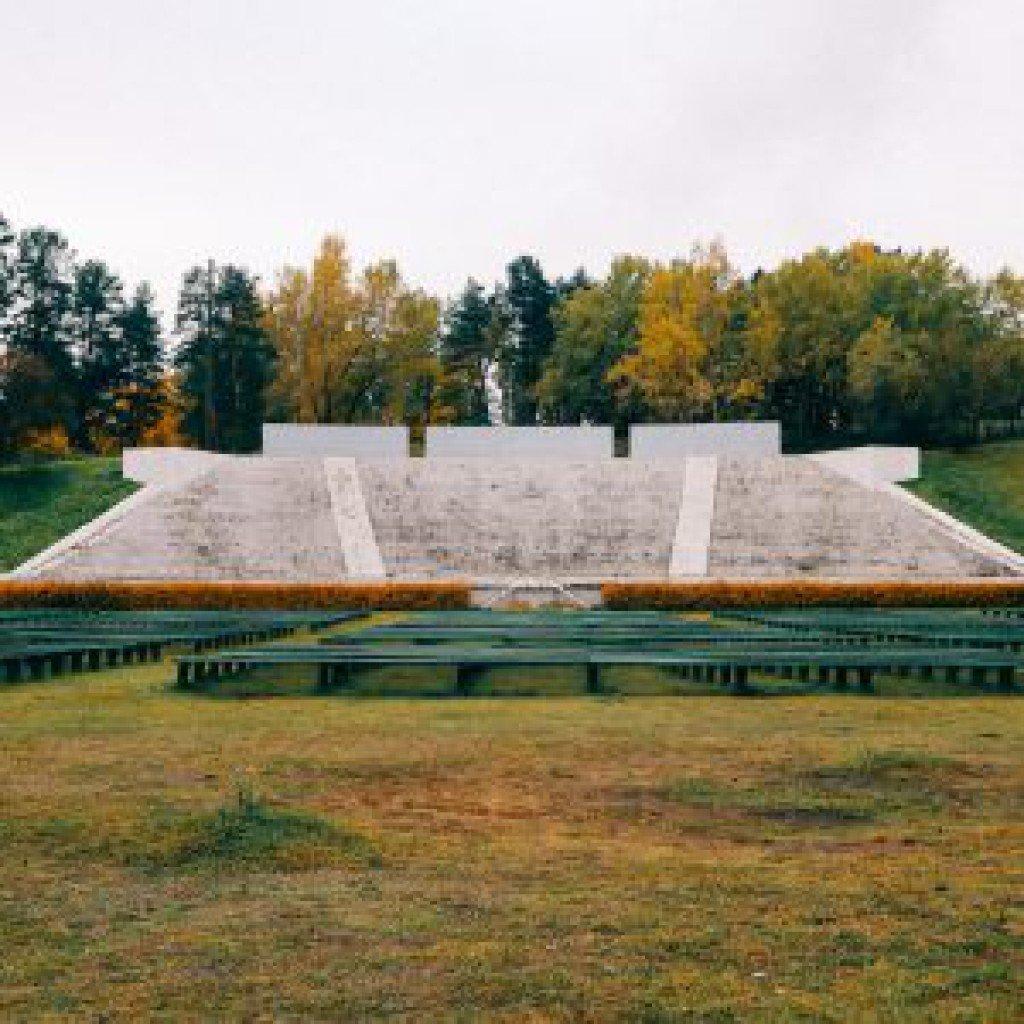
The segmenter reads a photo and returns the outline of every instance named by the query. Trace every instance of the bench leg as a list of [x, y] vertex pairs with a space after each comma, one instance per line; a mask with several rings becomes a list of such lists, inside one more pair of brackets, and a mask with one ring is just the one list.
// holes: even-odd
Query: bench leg
[[588, 662], [585, 667], [585, 685], [587, 694], [598, 694], [603, 693], [603, 685], [601, 680], [600, 665]]
[[349, 666], [345, 664], [326, 664], [319, 666], [318, 671], [317, 691], [321, 693], [332, 693], [348, 688], [350, 683]]
[[873, 672], [871, 668], [862, 666], [858, 668], [858, 687], [862, 693], [873, 693], [875, 688], [873, 678]]
[[460, 664], [456, 666], [455, 677], [455, 693], [459, 696], [468, 696], [472, 691], [479, 675], [479, 672], [476, 666], [465, 664]]
[[998, 668], [996, 684], [999, 691], [1004, 692], [1011, 692], [1015, 689], [1014, 680], [1014, 670], [1013, 666], [1002, 666]]
[[834, 669], [834, 683], [836, 691], [846, 691], [848, 684], [848, 671], [846, 667], [841, 666]]
[[741, 695], [749, 693], [749, 668], [745, 665], [738, 665], [733, 667], [732, 672], [732, 690], [734, 694]]

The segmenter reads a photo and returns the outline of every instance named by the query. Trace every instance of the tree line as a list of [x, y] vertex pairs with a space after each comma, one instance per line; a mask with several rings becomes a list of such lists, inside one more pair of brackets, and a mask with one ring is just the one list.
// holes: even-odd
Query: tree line
[[80, 261], [61, 234], [41, 227], [15, 232], [0, 216], [0, 450], [111, 451], [134, 443], [189, 443], [215, 450], [244, 452], [258, 449], [264, 419], [312, 423], [458, 424], [611, 423], [622, 431], [630, 422], [779, 419], [789, 448], [805, 448], [866, 441], [928, 443], [977, 439], [981, 424], [1024, 417], [1024, 279], [1006, 270], [987, 280], [974, 277], [945, 251], [887, 250], [866, 242], [811, 252], [748, 276], [738, 273], [720, 243], [695, 248], [684, 258], [661, 262], [627, 254], [614, 260], [607, 274], [548, 279], [537, 259], [525, 254], [509, 263], [503, 280], [488, 287], [472, 279], [448, 302], [407, 283], [393, 260], [353, 269], [344, 238], [328, 235], [308, 268], [285, 267], [268, 290], [244, 268], [210, 261], [185, 272], [169, 337], [162, 330], [152, 291], [143, 283], [127, 297], [121, 280], [101, 260]]

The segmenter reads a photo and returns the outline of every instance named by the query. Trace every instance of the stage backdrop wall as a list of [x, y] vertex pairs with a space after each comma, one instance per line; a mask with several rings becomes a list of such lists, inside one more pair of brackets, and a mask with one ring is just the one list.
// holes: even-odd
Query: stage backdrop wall
[[427, 426], [425, 452], [426, 458], [485, 458], [503, 460], [592, 460], [611, 459], [614, 454], [613, 429], [609, 426], [433, 427]]
[[404, 426], [376, 426], [324, 424], [263, 423], [263, 454], [269, 456], [380, 458], [403, 458], [409, 455], [408, 428]]
[[713, 455], [762, 457], [781, 454], [780, 424], [774, 421], [754, 422], [671, 424], [639, 424], [630, 426], [630, 454], [633, 459], [647, 460]]

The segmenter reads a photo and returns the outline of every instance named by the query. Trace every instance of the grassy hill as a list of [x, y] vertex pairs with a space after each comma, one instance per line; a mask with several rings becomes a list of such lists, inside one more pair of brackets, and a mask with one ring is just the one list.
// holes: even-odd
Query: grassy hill
[[0, 571], [9, 570], [95, 517], [136, 489], [136, 485], [122, 478], [119, 458], [86, 458], [36, 464], [22, 464], [0, 467]]
[[1024, 439], [984, 445], [969, 449], [927, 451], [922, 454], [922, 478], [908, 487], [920, 497], [1015, 550], [1024, 552]]

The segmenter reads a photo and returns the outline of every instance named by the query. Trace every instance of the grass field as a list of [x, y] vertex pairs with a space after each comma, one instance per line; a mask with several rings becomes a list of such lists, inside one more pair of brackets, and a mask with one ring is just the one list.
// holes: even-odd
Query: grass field
[[29, 465], [0, 466], [0, 572], [10, 569], [90, 520], [133, 491], [137, 486], [121, 477], [120, 458], [84, 458]]
[[779, 1021], [1010, 1021], [1024, 1018], [1024, 702], [1014, 698], [898, 699], [828, 695], [798, 698], [651, 697], [440, 700], [293, 698], [238, 700], [185, 696], [168, 689], [170, 666], [165, 663], [9, 688], [0, 697], [0, 1018], [7, 1020], [319, 1020], [684, 1022]]
[[922, 478], [909, 488], [924, 499], [959, 518], [995, 539], [1024, 554], [1024, 441], [1017, 440], [984, 445], [969, 449], [924, 451], [922, 455]]

